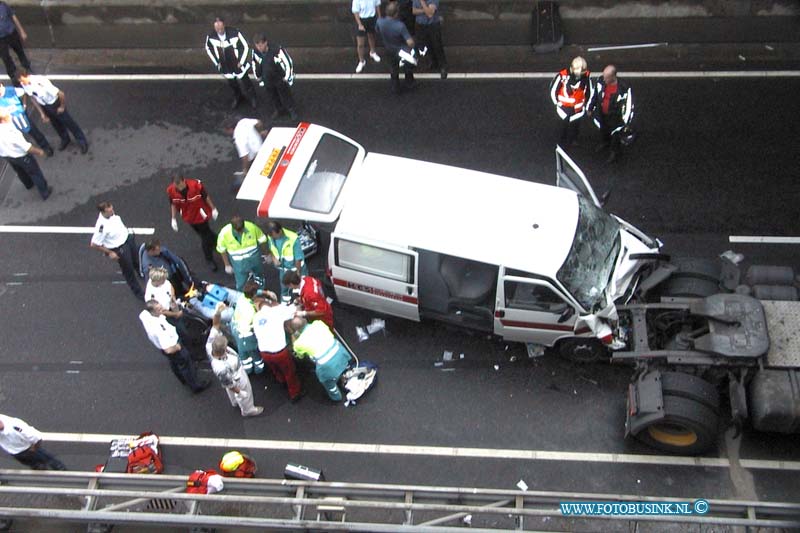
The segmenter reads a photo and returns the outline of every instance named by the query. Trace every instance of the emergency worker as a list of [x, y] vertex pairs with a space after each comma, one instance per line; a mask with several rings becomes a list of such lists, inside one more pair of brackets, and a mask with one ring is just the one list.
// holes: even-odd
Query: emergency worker
[[625, 131], [629, 131], [634, 114], [634, 105], [632, 92], [630, 87], [625, 81], [618, 79], [616, 66], [609, 65], [604, 68], [602, 75], [597, 79], [593, 97], [589, 105], [588, 112], [594, 123], [601, 130], [602, 142], [596, 151], [600, 152], [607, 148], [611, 149], [607, 161], [611, 163], [620, 156], [622, 148], [621, 139]]
[[212, 220], [217, 220], [219, 214], [213, 201], [200, 180], [184, 177], [180, 175], [175, 175], [166, 191], [170, 202], [171, 218], [171, 226], [174, 232], [178, 231], [177, 215], [180, 214], [185, 223], [189, 225], [200, 237], [203, 254], [210, 269], [215, 272], [219, 269], [214, 259], [213, 254], [217, 236], [208, 224]]
[[305, 319], [297, 317], [291, 321], [290, 326], [293, 331], [293, 345], [295, 354], [299, 357], [307, 356], [314, 361], [316, 377], [325, 389], [330, 399], [337, 402], [342, 400], [342, 393], [338, 385], [338, 380], [350, 364], [351, 356], [347, 350], [336, 338], [328, 326], [323, 322], [319, 320], [309, 323]]
[[267, 238], [260, 228], [255, 224], [244, 220], [240, 215], [235, 215], [231, 218], [231, 222], [220, 230], [217, 240], [217, 252], [221, 254], [226, 272], [235, 276], [237, 290], [241, 291], [250, 273], [260, 277], [264, 277], [262, 254], [267, 255]]
[[283, 278], [283, 285], [287, 287], [291, 292], [295, 292], [299, 291], [299, 303], [303, 310], [298, 312], [301, 317], [305, 318], [309, 321], [322, 320], [332, 331], [334, 327], [333, 314], [332, 309], [325, 296], [322, 284], [318, 279], [310, 276], [302, 276], [296, 271], [288, 271]]
[[261, 374], [264, 370], [265, 365], [259, 353], [258, 344], [253, 328], [253, 322], [256, 311], [255, 304], [253, 300], [259, 289], [259, 284], [251, 280], [245, 283], [243, 290], [235, 302], [235, 308], [231, 324], [234, 335], [236, 339], [239, 356], [246, 373]]
[[592, 86], [587, 63], [584, 58], [578, 56], [573, 59], [568, 69], [562, 69], [554, 78], [550, 87], [550, 96], [559, 117], [562, 121], [562, 129], [559, 142], [564, 147], [571, 146], [578, 138], [580, 123], [586, 112], [586, 108], [592, 99]]
[[303, 250], [297, 233], [285, 228], [278, 222], [270, 221], [268, 225], [268, 241], [271, 260], [279, 272], [279, 279], [281, 283], [281, 301], [287, 304], [291, 298], [290, 290], [283, 281], [286, 272], [295, 271], [307, 276], [308, 273]]
[[286, 385], [290, 401], [295, 402], [302, 396], [302, 388], [287, 341], [285, 323], [296, 316], [296, 307], [277, 303], [277, 295], [267, 290], [265, 295], [256, 302], [257, 311], [253, 321], [253, 329], [258, 342], [258, 346], [262, 359], [270, 369], [275, 379], [278, 383]]

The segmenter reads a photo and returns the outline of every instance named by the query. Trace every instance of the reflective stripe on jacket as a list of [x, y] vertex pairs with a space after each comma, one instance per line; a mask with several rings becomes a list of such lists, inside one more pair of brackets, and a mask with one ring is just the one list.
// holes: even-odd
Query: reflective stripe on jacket
[[293, 347], [296, 354], [300, 356], [308, 356], [319, 364], [323, 364], [329, 360], [338, 348], [338, 343], [330, 329], [325, 323], [320, 320], [315, 320], [307, 325], [293, 343]]
[[254, 256], [259, 253], [259, 244], [267, 243], [267, 238], [260, 228], [253, 223], [248, 221], [244, 221], [244, 227], [239, 241], [235, 236], [232, 224], [229, 224], [223, 227], [218, 236], [217, 243], [217, 251], [222, 254], [227, 252], [233, 261], [240, 261]]
[[284, 227], [283, 232], [286, 237], [282, 244], [282, 248], [279, 252], [274, 239], [270, 236], [268, 240], [270, 251], [274, 257], [278, 258], [278, 263], [279, 267], [289, 269], [295, 269], [294, 245], [298, 238], [298, 234], [285, 228]]
[[563, 69], [556, 75], [551, 84], [550, 92], [551, 100], [557, 107], [560, 117], [563, 112], [562, 108], [570, 109], [575, 113], [582, 113], [585, 111], [584, 107], [592, 100], [592, 86], [589, 77], [589, 71], [584, 72], [577, 81], [571, 84], [571, 77], [568, 69]]

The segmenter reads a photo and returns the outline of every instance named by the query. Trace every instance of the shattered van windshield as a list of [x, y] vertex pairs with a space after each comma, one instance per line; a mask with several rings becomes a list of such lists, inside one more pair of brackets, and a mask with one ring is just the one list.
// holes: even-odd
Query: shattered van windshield
[[597, 207], [579, 194], [579, 218], [572, 246], [564, 263], [557, 273], [557, 278], [585, 309], [592, 311], [602, 302], [603, 293], [609, 281], [621, 244], [619, 223], [611, 216]]

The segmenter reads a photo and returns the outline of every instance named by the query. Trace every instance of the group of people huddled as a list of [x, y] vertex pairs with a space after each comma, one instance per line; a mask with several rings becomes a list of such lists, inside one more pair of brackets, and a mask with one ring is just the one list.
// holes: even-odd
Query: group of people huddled
[[608, 163], [613, 162], [621, 155], [622, 145], [626, 135], [631, 135], [631, 125], [634, 115], [634, 106], [631, 88], [627, 83], [617, 77], [617, 68], [613, 65], [607, 65], [601, 75], [592, 83], [586, 60], [580, 56], [574, 58], [569, 67], [557, 73], [550, 86], [550, 95], [559, 117], [563, 121], [559, 144], [565, 148], [574, 144], [578, 137], [581, 120], [588, 115], [600, 130], [603, 142], [597, 147], [597, 151], [609, 150]]
[[[215, 252], [221, 257], [226, 274], [234, 276], [236, 288], [227, 289], [197, 282], [184, 261], [155, 238], [137, 248], [134, 237], [109, 202], [101, 202], [91, 246], [117, 262], [130, 289], [146, 305], [139, 317], [151, 343], [167, 357], [173, 374], [195, 393], [205, 390], [211, 382], [199, 379], [194, 360], [206, 358], [190, 352], [195, 343], [185, 323], [185, 313], [190, 312], [209, 318], [212, 325], [204, 347], [212, 369], [228, 394], [232, 404], [239, 407], [243, 416], [256, 416], [264, 410], [254, 405], [248, 374], [260, 374], [268, 367], [277, 382], [286, 385], [290, 401], [297, 401], [303, 394], [294, 359], [305, 358], [313, 363], [317, 376], [331, 399], [337, 402], [343, 398], [337, 382], [350, 363], [351, 355], [334, 332], [333, 313], [319, 280], [309, 276], [299, 235], [276, 221], [268, 221], [266, 233], [256, 224], [236, 215], [216, 234], [208, 224], [220, 215], [200, 180], [175, 175], [167, 191], [170, 200], [173, 230], [178, 231], [177, 214], [197, 232], [209, 266], [216, 271]], [[265, 289], [264, 262], [272, 264], [277, 270], [281, 287], [279, 296]], [[230, 348], [228, 334], [233, 341], [236, 350]], [[139, 278], [147, 279], [143, 290]], [[210, 302], [215, 306], [206, 314]]]

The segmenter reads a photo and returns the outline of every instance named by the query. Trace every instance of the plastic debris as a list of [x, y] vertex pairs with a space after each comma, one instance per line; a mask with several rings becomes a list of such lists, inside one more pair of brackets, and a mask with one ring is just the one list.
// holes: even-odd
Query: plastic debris
[[584, 376], [579, 376], [579, 379], [583, 380], [596, 386], [599, 384], [597, 381], [587, 378]]
[[742, 61], [746, 61], [746, 57], [740, 54], [739, 53], [738, 58]]
[[500, 366], [496, 364], [493, 367], [495, 371], [498, 371], [500, 368]]
[[464, 353], [460, 353], [459, 355], [459, 359], [462, 359], [463, 360], [465, 356]]
[[467, 515], [463, 517], [462, 521], [465, 525], [470, 526], [471, 526], [472, 520], [472, 516], [471, 514], [467, 514]]
[[528, 486], [524, 481], [525, 480], [520, 479], [520, 480], [516, 485], [519, 489], [523, 491], [527, 491], [529, 487]]
[[738, 264], [744, 260], [744, 254], [736, 253], [731, 250], [728, 250], [719, 255], [721, 258], [726, 259], [734, 264]]
[[773, 51], [774, 49], [775, 48], [769, 45], [765, 45], [765, 49], [770, 50], [768, 51]]
[[366, 326], [366, 331], [371, 335], [377, 333], [377, 332], [385, 329], [385, 320], [377, 318], [373, 318], [370, 324]]
[[326, 297], [326, 300], [328, 304], [333, 304], [334, 301], [333, 298], [329, 297]]
[[359, 341], [362, 342], [368, 339], [369, 339], [369, 335], [366, 330], [362, 327], [357, 325], [356, 330], [356, 331], [358, 338]]
[[452, 361], [453, 357], [453, 352], [449, 351], [444, 351], [443, 354], [443, 358], [442, 356], [443, 361]]
[[640, 484], [641, 482], [641, 480], [639, 479], [637, 479], [637, 484]]
[[528, 356], [531, 359], [538, 357], [545, 356], [544, 346], [539, 344], [531, 343], [526, 343], [526, 348]]
[[509, 360], [512, 363], [516, 362], [517, 358], [516, 356], [511, 356]]
[[436, 361], [438, 362], [434, 362], [434, 366], [437, 367], [442, 367], [444, 363], [440, 361]]

